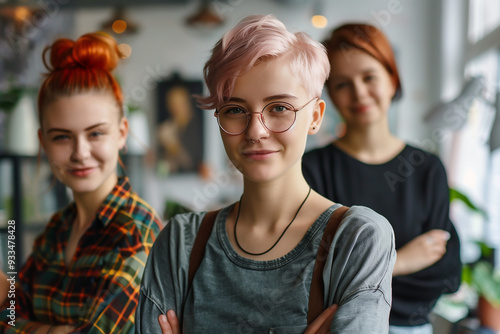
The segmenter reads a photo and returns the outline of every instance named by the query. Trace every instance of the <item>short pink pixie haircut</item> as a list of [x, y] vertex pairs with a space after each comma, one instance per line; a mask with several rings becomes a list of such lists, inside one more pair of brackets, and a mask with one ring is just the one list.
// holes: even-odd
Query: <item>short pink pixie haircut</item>
[[301, 78], [305, 89], [312, 97], [316, 96], [320, 97], [325, 82], [330, 72], [330, 66], [325, 47], [305, 33], [299, 32], [294, 34], [288, 31], [283, 23], [272, 15], [251, 15], [243, 19], [220, 39], [213, 48], [211, 57], [204, 66], [204, 76], [209, 92], [209, 96], [196, 98], [200, 107], [204, 109], [213, 109], [222, 106], [231, 96], [237, 77], [262, 62], [272, 60], [286, 55], [290, 57], [290, 70]]

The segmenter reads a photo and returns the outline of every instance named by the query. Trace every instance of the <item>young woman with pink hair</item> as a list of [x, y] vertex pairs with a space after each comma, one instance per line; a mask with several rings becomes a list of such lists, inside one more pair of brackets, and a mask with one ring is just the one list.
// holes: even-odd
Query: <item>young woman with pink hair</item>
[[[194, 275], [190, 275], [192, 254], [198, 252], [198, 236], [205, 232], [207, 212], [176, 215], [164, 229], [155, 243], [147, 263], [141, 287], [140, 301], [136, 315], [136, 333], [342, 333], [387, 333], [391, 294], [390, 282], [395, 258], [393, 233], [387, 220], [366, 207], [352, 206], [344, 215], [336, 233], [329, 241], [332, 247], [321, 257], [316, 256], [325, 246], [322, 238], [330, 226], [329, 219], [342, 210], [342, 205], [331, 202], [311, 189], [302, 175], [301, 162], [308, 135], [316, 134], [321, 124], [326, 103], [320, 97], [323, 85], [329, 73], [328, 59], [324, 47], [304, 33], [291, 33], [275, 16], [251, 16], [244, 19], [216, 44], [204, 70], [205, 78], [210, 94], [198, 101], [206, 109], [214, 109], [227, 155], [236, 168], [243, 174], [244, 190], [239, 201], [220, 210], [213, 220], [214, 226], [208, 230], [203, 257]], [[311, 317], [312, 288], [317, 286], [314, 273], [319, 260], [324, 262], [323, 270], [317, 269], [320, 280], [320, 311]]]

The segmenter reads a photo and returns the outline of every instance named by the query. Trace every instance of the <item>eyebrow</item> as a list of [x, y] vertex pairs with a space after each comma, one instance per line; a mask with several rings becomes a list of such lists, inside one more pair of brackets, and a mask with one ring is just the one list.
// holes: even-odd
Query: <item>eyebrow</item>
[[[56, 128], [52, 128], [48, 130], [47, 133], [55, 132], [59, 132], [70, 133], [71, 131], [66, 129]], [[108, 125], [108, 122], [102, 122], [88, 127], [83, 130], [88, 131], [100, 126], [107, 125]]]
[[[378, 71], [374, 68], [368, 68], [363, 70], [360, 72], [364, 75], [370, 73], [372, 73]], [[346, 78], [347, 77], [341, 74], [339, 75], [332, 75], [331, 78], [340, 79]]]
[[[278, 95], [274, 95], [266, 97], [262, 100], [265, 102], [281, 99], [291, 99], [289, 98], [295, 99], [299, 99], [295, 96], [290, 94], [276, 94]], [[236, 97], [232, 97], [227, 101], [230, 102], [238, 102], [242, 103], [246, 102], [246, 100], [242, 98]]]

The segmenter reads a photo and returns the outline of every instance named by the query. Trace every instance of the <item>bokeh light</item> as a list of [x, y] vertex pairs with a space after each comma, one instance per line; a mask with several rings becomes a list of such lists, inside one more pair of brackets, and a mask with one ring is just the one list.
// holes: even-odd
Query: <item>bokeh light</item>
[[127, 23], [123, 20], [115, 20], [112, 25], [112, 29], [115, 33], [119, 34], [124, 32], [127, 28]]
[[326, 27], [328, 22], [326, 17], [322, 15], [314, 15], [311, 19], [311, 21], [314, 27], [317, 28], [324, 28]]

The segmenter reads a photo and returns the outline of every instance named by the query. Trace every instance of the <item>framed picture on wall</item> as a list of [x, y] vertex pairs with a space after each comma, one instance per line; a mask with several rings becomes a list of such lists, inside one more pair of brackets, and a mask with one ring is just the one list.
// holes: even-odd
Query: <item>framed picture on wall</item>
[[157, 90], [157, 122], [158, 160], [159, 168], [164, 171], [167, 175], [182, 173], [197, 173], [203, 162], [203, 143], [204, 139], [203, 122], [203, 111], [197, 107], [193, 94], [201, 95], [203, 91], [203, 82], [200, 80], [185, 80], [177, 73], [159, 83]]

